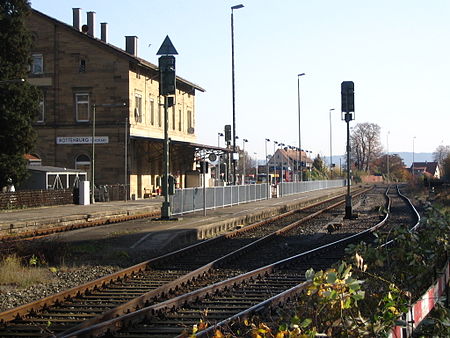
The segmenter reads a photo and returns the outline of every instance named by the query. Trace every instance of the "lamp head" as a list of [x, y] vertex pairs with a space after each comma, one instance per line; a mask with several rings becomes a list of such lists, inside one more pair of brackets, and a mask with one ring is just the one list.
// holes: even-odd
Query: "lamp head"
[[244, 5], [240, 4], [236, 5], [235, 5], [231, 7], [232, 10], [239, 9], [244, 7]]

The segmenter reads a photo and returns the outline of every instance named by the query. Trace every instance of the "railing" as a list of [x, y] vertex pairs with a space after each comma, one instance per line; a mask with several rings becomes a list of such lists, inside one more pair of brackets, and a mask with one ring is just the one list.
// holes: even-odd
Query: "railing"
[[[198, 211], [223, 207], [267, 199], [272, 197], [272, 191], [269, 193], [267, 184], [250, 184], [248, 185], [242, 185], [211, 187], [204, 188], [200, 187], [181, 189], [177, 189], [171, 198], [172, 214], [177, 215]], [[345, 180], [335, 180], [333, 181], [314, 181], [292, 182], [283, 182], [281, 186], [277, 184], [276, 189], [280, 192], [279, 196], [285, 196], [293, 194], [328, 188], [343, 187], [345, 184]]]
[[204, 188], [200, 187], [181, 189], [176, 189], [175, 194], [171, 196], [172, 214], [177, 215], [208, 209], [212, 209], [267, 199], [268, 189], [267, 184], [251, 184], [249, 185], [240, 185], [217, 187], [210, 187]]
[[291, 182], [284, 182], [280, 184], [278, 188], [279, 190], [279, 196], [286, 196], [298, 193], [309, 192], [309, 191], [332, 188], [343, 187], [345, 186], [345, 180], [322, 180], [318, 181], [313, 181]]

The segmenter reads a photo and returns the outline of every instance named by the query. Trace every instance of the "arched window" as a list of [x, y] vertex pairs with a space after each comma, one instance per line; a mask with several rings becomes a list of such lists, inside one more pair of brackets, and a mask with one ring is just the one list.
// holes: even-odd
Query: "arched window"
[[82, 155], [78, 155], [75, 160], [75, 169], [84, 171], [88, 174], [88, 178], [89, 177], [91, 169], [91, 162], [90, 157], [84, 154], [80, 154]]

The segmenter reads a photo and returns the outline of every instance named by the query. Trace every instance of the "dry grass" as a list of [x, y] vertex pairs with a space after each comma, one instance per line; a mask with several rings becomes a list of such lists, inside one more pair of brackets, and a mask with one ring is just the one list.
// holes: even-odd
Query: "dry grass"
[[37, 267], [27, 267], [23, 265], [20, 258], [14, 255], [3, 258], [0, 262], [0, 286], [4, 285], [20, 287], [27, 287], [34, 284], [38, 283], [47, 282], [51, 279], [51, 274], [48, 269], [41, 268]]

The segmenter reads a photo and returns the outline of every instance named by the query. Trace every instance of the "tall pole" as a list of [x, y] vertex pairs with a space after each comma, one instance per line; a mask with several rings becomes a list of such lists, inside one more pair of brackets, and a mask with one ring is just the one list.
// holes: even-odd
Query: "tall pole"
[[126, 117], [125, 122], [125, 131], [124, 150], [124, 186], [125, 198], [125, 202], [127, 202], [128, 196], [127, 194], [128, 190], [127, 185], [128, 187], [128, 159], [127, 161], [128, 155], [128, 117]]
[[414, 142], [415, 144], [415, 138], [416, 138], [414, 135], [413, 140], [413, 152], [412, 167], [412, 173], [413, 179], [415, 175], [414, 170], [415, 155], [415, 151], [414, 146], [415, 146]]
[[258, 158], [257, 158], [258, 156], [256, 152], [254, 152], [255, 158], [255, 180], [254, 180], [256, 184], [258, 177]]
[[96, 126], [96, 107], [112, 107], [110, 108], [118, 107], [122, 107], [126, 106], [126, 103], [122, 103], [118, 104], [93, 104], [92, 128], [92, 162], [91, 160], [92, 165], [91, 172], [92, 170], [91, 191], [91, 196], [92, 204], [95, 204], [95, 152], [95, 148]]
[[232, 104], [233, 136], [233, 176], [232, 181], [234, 186], [236, 183], [236, 160], [235, 156], [236, 150], [236, 124], [235, 113], [236, 115], [235, 108], [235, 72], [234, 49], [234, 30], [233, 11], [240, 8], [245, 7], [241, 4], [231, 7], [231, 32], [232, 54]]
[[[219, 185], [220, 179], [220, 166], [221, 156], [219, 153], [218, 158], [218, 162], [216, 172], [216, 179], [217, 185]], [[218, 135], [218, 148], [220, 148], [220, 137], [223, 137], [224, 135], [223, 133], [219, 132]]]
[[164, 97], [164, 125], [163, 168], [164, 175], [162, 182], [162, 186], [164, 194], [164, 200], [161, 209], [161, 220], [171, 220], [172, 215], [169, 198], [169, 178], [170, 150], [169, 146], [170, 142], [169, 135], [169, 120], [168, 107], [174, 105], [174, 97], [176, 94], [176, 80], [175, 57], [178, 53], [167, 35], [156, 55], [162, 55], [158, 58], [160, 79], [159, 86], [159, 95]]
[[246, 158], [245, 147], [245, 143], [249, 141], [247, 139], [243, 139], [243, 177], [242, 182], [243, 186], [245, 183], [246, 167]]
[[268, 187], [267, 190], [267, 199], [269, 198], [270, 186], [271, 182], [270, 181], [269, 168], [269, 164], [267, 150], [267, 142], [270, 142], [270, 139], [266, 138], [265, 141], [265, 150], [266, 168], [266, 182]]
[[330, 110], [329, 108], [329, 113], [330, 135], [330, 177], [332, 180], [333, 176], [333, 165], [332, 148], [332, 125], [331, 112], [335, 110], [336, 109], [332, 108]]
[[387, 137], [387, 182], [389, 185], [390, 181], [390, 175], [389, 158], [389, 136], [390, 132], [388, 130]]
[[355, 110], [354, 105], [354, 83], [351, 81], [345, 81], [341, 83], [341, 102], [342, 106], [341, 108], [344, 119], [347, 125], [347, 144], [346, 148], [347, 152], [347, 193], [345, 201], [345, 219], [353, 219], [357, 217], [357, 215], [352, 213], [352, 199], [350, 185], [350, 155], [351, 151], [350, 134], [350, 123], [354, 118], [354, 114]]
[[297, 75], [297, 82], [298, 88], [297, 92], [298, 96], [298, 131], [299, 143], [300, 153], [299, 157], [300, 167], [300, 181], [304, 180], [303, 179], [302, 163], [301, 136], [301, 119], [300, 100], [300, 77], [305, 75], [305, 73], [301, 73]]
[[95, 205], [95, 182], [94, 184], [95, 176], [95, 139], [96, 129], [95, 131], [96, 125], [96, 104], [93, 104], [93, 108], [92, 127], [92, 159], [91, 164], [92, 162], [92, 169], [91, 167], [92, 172], [91, 185], [91, 203]]

